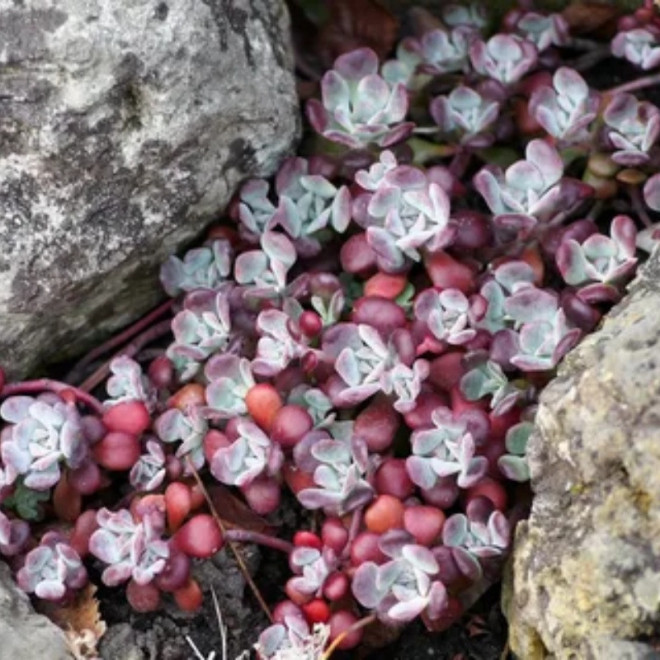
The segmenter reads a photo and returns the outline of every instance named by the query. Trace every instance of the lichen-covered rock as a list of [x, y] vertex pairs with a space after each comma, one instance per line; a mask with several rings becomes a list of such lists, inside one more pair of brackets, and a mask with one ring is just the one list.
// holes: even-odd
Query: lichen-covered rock
[[660, 658], [660, 425], [660, 250], [656, 251], [633, 284], [627, 297], [611, 312], [600, 330], [585, 339], [564, 361], [555, 380], [543, 392], [537, 419], [538, 429], [530, 441], [529, 452], [534, 500], [530, 519], [517, 527], [511, 579], [504, 604], [510, 623], [511, 649], [524, 660], [547, 658], [590, 660]]
[[0, 311], [0, 361], [15, 377], [34, 368], [42, 357], [63, 358], [77, 352], [96, 335], [105, 335], [155, 304], [158, 296], [157, 263], [199, 234], [206, 223], [221, 212], [240, 179], [271, 173], [296, 139], [299, 123], [288, 31], [289, 25], [284, 0], [0, 0]]
[[18, 589], [7, 565], [0, 561], [0, 658], [8, 660], [72, 660], [73, 656], [68, 650], [64, 633], [44, 616], [35, 613], [26, 594]]

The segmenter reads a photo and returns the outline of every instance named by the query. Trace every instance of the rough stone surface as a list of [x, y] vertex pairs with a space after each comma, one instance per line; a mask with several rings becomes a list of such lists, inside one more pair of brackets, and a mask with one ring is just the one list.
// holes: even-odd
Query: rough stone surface
[[124, 325], [158, 301], [157, 263], [201, 233], [203, 226], [221, 212], [240, 179], [270, 173], [292, 146], [300, 128], [288, 32], [290, 22], [282, 0], [0, 0], [0, 299], [0, 352], [2, 364], [15, 376], [35, 368], [43, 357], [62, 359], [80, 350], [84, 342]]
[[0, 660], [33, 660], [37, 659], [60, 660], [72, 660], [73, 656], [69, 653], [63, 632], [44, 616], [35, 613], [26, 594], [17, 588], [7, 564], [0, 562]]
[[637, 660], [660, 657], [660, 421], [660, 253], [657, 249], [621, 304], [612, 311], [599, 331], [588, 337], [562, 364], [557, 378], [543, 392], [537, 419], [538, 430], [530, 442], [530, 466], [535, 496], [530, 519], [517, 528], [510, 595], [504, 600], [510, 623], [510, 643], [513, 651], [526, 660], [545, 658], [592, 660], [619, 658]]

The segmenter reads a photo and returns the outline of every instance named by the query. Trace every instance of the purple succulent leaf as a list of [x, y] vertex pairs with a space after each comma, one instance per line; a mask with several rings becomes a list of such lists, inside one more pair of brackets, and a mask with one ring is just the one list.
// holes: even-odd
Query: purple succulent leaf
[[571, 142], [584, 139], [586, 127], [595, 119], [598, 109], [599, 98], [597, 94], [591, 91], [582, 77], [574, 70], [567, 67], [559, 67], [553, 77], [553, 87], [542, 86], [533, 92], [530, 98], [530, 112], [553, 137]]
[[416, 568], [430, 575], [434, 575], [438, 572], [439, 568], [438, 564], [431, 550], [423, 546], [410, 544], [403, 547], [400, 555]]
[[516, 29], [523, 38], [534, 43], [540, 53], [553, 45], [558, 46], [566, 46], [569, 40], [569, 27], [566, 21], [561, 14], [554, 13], [550, 14], [543, 14], [529, 11], [523, 14], [518, 20], [516, 24]]
[[21, 422], [30, 416], [30, 409], [35, 401], [33, 397], [19, 395], [10, 397], [4, 400], [0, 406], [0, 416], [6, 422], [14, 424]]
[[470, 59], [475, 70], [479, 73], [490, 77], [504, 84], [515, 83], [535, 65], [537, 60], [537, 48], [533, 43], [513, 34], [497, 34], [485, 42], [478, 40], [473, 42], [469, 50]]
[[239, 284], [245, 284], [255, 282], [266, 270], [268, 266], [268, 258], [266, 254], [260, 250], [252, 250], [241, 254], [237, 257], [234, 268], [234, 272], [236, 280]]
[[558, 268], [565, 282], [571, 285], [579, 285], [589, 280], [586, 272], [588, 264], [581, 247], [579, 243], [573, 239], [565, 239], [560, 245], [555, 256]]
[[418, 596], [408, 600], [400, 602], [387, 610], [387, 616], [395, 621], [407, 622], [412, 620], [420, 614], [426, 607], [428, 603], [428, 597]]
[[353, 594], [360, 604], [368, 609], [375, 609], [379, 604], [384, 594], [377, 589], [376, 585], [378, 577], [379, 569], [378, 565], [373, 562], [368, 561], [359, 565], [356, 571], [351, 582], [351, 587]]
[[618, 215], [613, 219], [610, 230], [611, 235], [618, 249], [618, 256], [628, 259], [634, 258], [636, 250], [636, 242], [637, 232], [635, 223], [629, 216], [623, 215]]
[[637, 27], [633, 29], [619, 32], [612, 41], [611, 46], [612, 54], [625, 59], [644, 70], [650, 70], [660, 65], [660, 35], [658, 30], [652, 25]]
[[460, 25], [453, 28], [449, 32], [439, 29], [435, 29], [425, 33], [421, 38], [419, 45], [419, 52], [423, 60], [420, 69], [425, 72], [433, 75], [463, 71], [467, 72], [469, 68], [469, 60], [468, 53], [472, 42], [478, 37], [478, 33], [474, 28], [464, 25]]
[[536, 321], [551, 320], [557, 312], [558, 308], [558, 300], [556, 295], [547, 290], [537, 288], [531, 285], [523, 288], [520, 288], [504, 302], [504, 309], [507, 315], [518, 324], [522, 324]]
[[470, 552], [461, 547], [452, 547], [452, 556], [458, 568], [464, 576], [473, 582], [478, 582], [481, 578], [483, 574], [483, 570], [477, 557]]
[[649, 158], [648, 152], [655, 142], [660, 132], [660, 110], [651, 103], [644, 101], [640, 102], [633, 94], [621, 93], [613, 97], [603, 113], [603, 118], [609, 130], [607, 136], [612, 145], [618, 150], [611, 156], [615, 162], [632, 167], [646, 163]]
[[455, 514], [447, 518], [443, 527], [442, 534], [443, 544], [449, 546], [460, 546], [464, 541], [468, 533], [468, 518], [463, 514]]
[[529, 467], [524, 457], [507, 454], [499, 457], [498, 462], [498, 467], [503, 476], [511, 481], [522, 482], [529, 481], [530, 477]]
[[450, 27], [456, 27], [460, 25], [471, 27], [479, 31], [488, 25], [488, 17], [485, 6], [475, 1], [468, 4], [463, 4], [455, 3], [443, 4], [441, 12], [443, 22]]
[[647, 205], [650, 208], [655, 211], [660, 211], [660, 174], [655, 174], [646, 181], [643, 189], [644, 199]]

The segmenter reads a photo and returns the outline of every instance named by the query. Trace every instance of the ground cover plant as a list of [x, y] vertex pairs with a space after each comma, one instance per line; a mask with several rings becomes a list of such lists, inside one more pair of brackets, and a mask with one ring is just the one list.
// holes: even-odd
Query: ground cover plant
[[[272, 181], [248, 180], [202, 245], [164, 263], [160, 281], [171, 299], [119, 336], [84, 357], [66, 382], [44, 379], [9, 383], [0, 375], [0, 552], [13, 569], [19, 586], [35, 598], [67, 604], [85, 586], [92, 567], [105, 585], [121, 588], [136, 611], [155, 611], [167, 597], [189, 612], [201, 606], [202, 590], [190, 570], [228, 544], [259, 543], [286, 553], [291, 571], [280, 602], [263, 604], [273, 623], [254, 641], [260, 659], [328, 658], [335, 649], [355, 649], [369, 625], [404, 626], [419, 616], [429, 630], [440, 631], [455, 623], [500, 576], [516, 523], [526, 511], [529, 474], [525, 456], [539, 394], [567, 352], [598, 326], [657, 239], [660, 207], [660, 109], [644, 96], [660, 79], [660, 14], [650, 1], [636, 11], [617, 18], [604, 38], [596, 28], [585, 37], [572, 14], [546, 13], [523, 3], [495, 25], [480, 6], [445, 5], [440, 19], [419, 11], [413, 31], [393, 49], [344, 44], [316, 88], [308, 79], [305, 108], [309, 131], [298, 156], [285, 161]], [[266, 520], [279, 506], [283, 489], [291, 490], [310, 523], [287, 538], [276, 535]], [[614, 88], [601, 89], [587, 83], [592, 67], [609, 56], [628, 61], [636, 76]]]

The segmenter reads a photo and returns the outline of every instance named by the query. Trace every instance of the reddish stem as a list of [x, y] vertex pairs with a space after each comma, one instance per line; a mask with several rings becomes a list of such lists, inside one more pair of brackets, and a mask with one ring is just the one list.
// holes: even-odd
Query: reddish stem
[[115, 348], [124, 344], [141, 331], [148, 327], [164, 314], [171, 309], [175, 301], [170, 299], [160, 305], [133, 324], [118, 334], [93, 349], [77, 362], [71, 370], [70, 375], [78, 373], [92, 362], [106, 353]]
[[39, 379], [35, 380], [19, 382], [5, 385], [0, 392], [0, 398], [4, 398], [15, 395], [40, 393], [45, 391], [49, 391], [59, 394], [65, 391], [73, 392], [76, 398], [82, 403], [86, 405], [96, 413], [102, 415], [104, 411], [103, 406], [96, 398], [84, 390], [65, 383], [49, 379]]
[[80, 389], [84, 391], [91, 391], [107, 378], [110, 372], [110, 363], [114, 358], [122, 355], [132, 357], [138, 353], [145, 345], [168, 334], [171, 330], [171, 320], [167, 319], [156, 324], [149, 328], [133, 339], [133, 341], [105, 362], [80, 385]]
[[657, 74], [645, 76], [612, 88], [606, 91], [610, 96], [621, 93], [627, 93], [640, 90], [655, 85], [660, 84], [660, 73]]
[[244, 529], [234, 529], [226, 529], [225, 536], [226, 540], [233, 542], [244, 543], [252, 543], [262, 545], [289, 554], [294, 550], [294, 545], [287, 541], [266, 534]]

